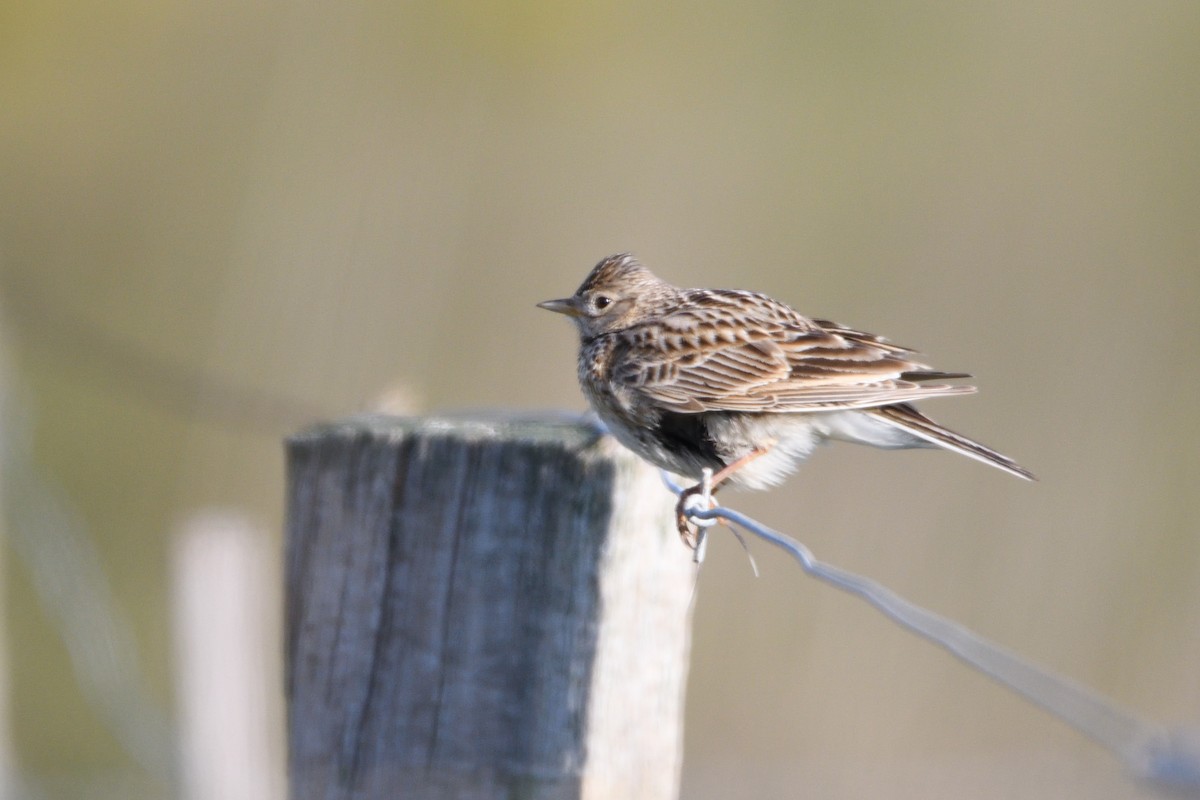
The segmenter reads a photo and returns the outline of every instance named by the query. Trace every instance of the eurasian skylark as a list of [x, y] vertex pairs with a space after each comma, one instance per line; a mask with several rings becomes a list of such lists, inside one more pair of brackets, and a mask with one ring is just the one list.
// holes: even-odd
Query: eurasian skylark
[[[724, 482], [757, 490], [779, 484], [824, 440], [842, 440], [885, 448], [946, 448], [1029, 480], [1034, 476], [1005, 455], [942, 427], [915, 409], [909, 402], [932, 397], [973, 393], [976, 387], [940, 382], [970, 375], [937, 371], [910, 358], [914, 351], [830, 321], [805, 318], [788, 305], [756, 292], [716, 289], [681, 289], [660, 280], [628, 253], [602, 259], [572, 297], [539, 303], [539, 307], [570, 316], [581, 336], [577, 375], [590, 404], [619, 441], [649, 462], [679, 475], [699, 481], [705, 467], [714, 471], [713, 486]], [[678, 510], [681, 534], [690, 541], [682, 498]]]

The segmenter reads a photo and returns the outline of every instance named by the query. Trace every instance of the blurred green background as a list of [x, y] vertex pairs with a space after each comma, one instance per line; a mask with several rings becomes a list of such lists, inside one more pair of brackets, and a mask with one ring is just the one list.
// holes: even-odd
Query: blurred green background
[[[371, 408], [583, 408], [574, 375], [575, 332], [533, 303], [570, 293], [599, 257], [630, 249], [672, 283], [765, 290], [811, 315], [835, 318], [922, 349], [936, 367], [975, 373], [979, 396], [927, 404], [932, 416], [1015, 457], [1042, 479], [1030, 485], [951, 454], [830, 447], [779, 490], [724, 501], [806, 541], [823, 559], [869, 575], [1154, 719], [1184, 724], [1200, 717], [1200, 426], [1196, 412], [1200, 329], [1200, 4], [1186, 2], [556, 4], [539, 2], [195, 3], [13, 3], [0, 5], [0, 282], [6, 391], [20, 398], [22, 415], [8, 425], [29, 446], [27, 462], [90, 540], [132, 648], [143, 719], [175, 716], [168, 577], [172, 533], [193, 512], [214, 506], [247, 515], [281, 546], [282, 437], [309, 421]], [[683, 797], [1147, 797], [1101, 749], [760, 547], [760, 580], [727, 536], [715, 542], [700, 582], [689, 693]], [[26, 549], [8, 548], [4, 560], [10, 715], [15, 755], [32, 797], [162, 797], [166, 791], [95, 707], [54, 612]], [[9, 527], [29, 501], [9, 490]]]

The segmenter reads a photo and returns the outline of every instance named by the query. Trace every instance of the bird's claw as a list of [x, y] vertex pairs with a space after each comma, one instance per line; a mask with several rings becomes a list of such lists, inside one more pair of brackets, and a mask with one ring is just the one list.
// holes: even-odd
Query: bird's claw
[[676, 507], [676, 519], [677, 529], [683, 542], [689, 549], [696, 550], [700, 545], [705, 529], [717, 523], [716, 519], [701, 519], [691, 517], [694, 510], [710, 510], [718, 505], [712, 491], [712, 471], [705, 468], [701, 482], [681, 492]]

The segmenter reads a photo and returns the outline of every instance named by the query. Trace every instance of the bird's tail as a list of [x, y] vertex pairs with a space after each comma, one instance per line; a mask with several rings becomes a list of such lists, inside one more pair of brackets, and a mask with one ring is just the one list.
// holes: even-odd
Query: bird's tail
[[1012, 459], [977, 442], [953, 432], [931, 420], [906, 402], [864, 410], [878, 419], [933, 444], [975, 459], [1027, 480], [1037, 480], [1033, 474], [1019, 465]]

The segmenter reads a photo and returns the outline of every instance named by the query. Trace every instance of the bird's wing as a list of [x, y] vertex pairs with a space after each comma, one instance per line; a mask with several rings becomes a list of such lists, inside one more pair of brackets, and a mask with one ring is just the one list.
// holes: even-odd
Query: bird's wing
[[925, 381], [967, 376], [934, 371], [908, 357], [911, 351], [876, 336], [830, 322], [805, 319], [788, 306], [756, 293], [705, 290], [689, 292], [688, 302], [669, 314], [624, 332], [620, 356], [615, 363], [613, 377], [629, 389], [670, 410], [687, 414], [711, 411], [782, 412], [867, 408], [929, 397], [973, 392], [975, 387], [929, 383]]

